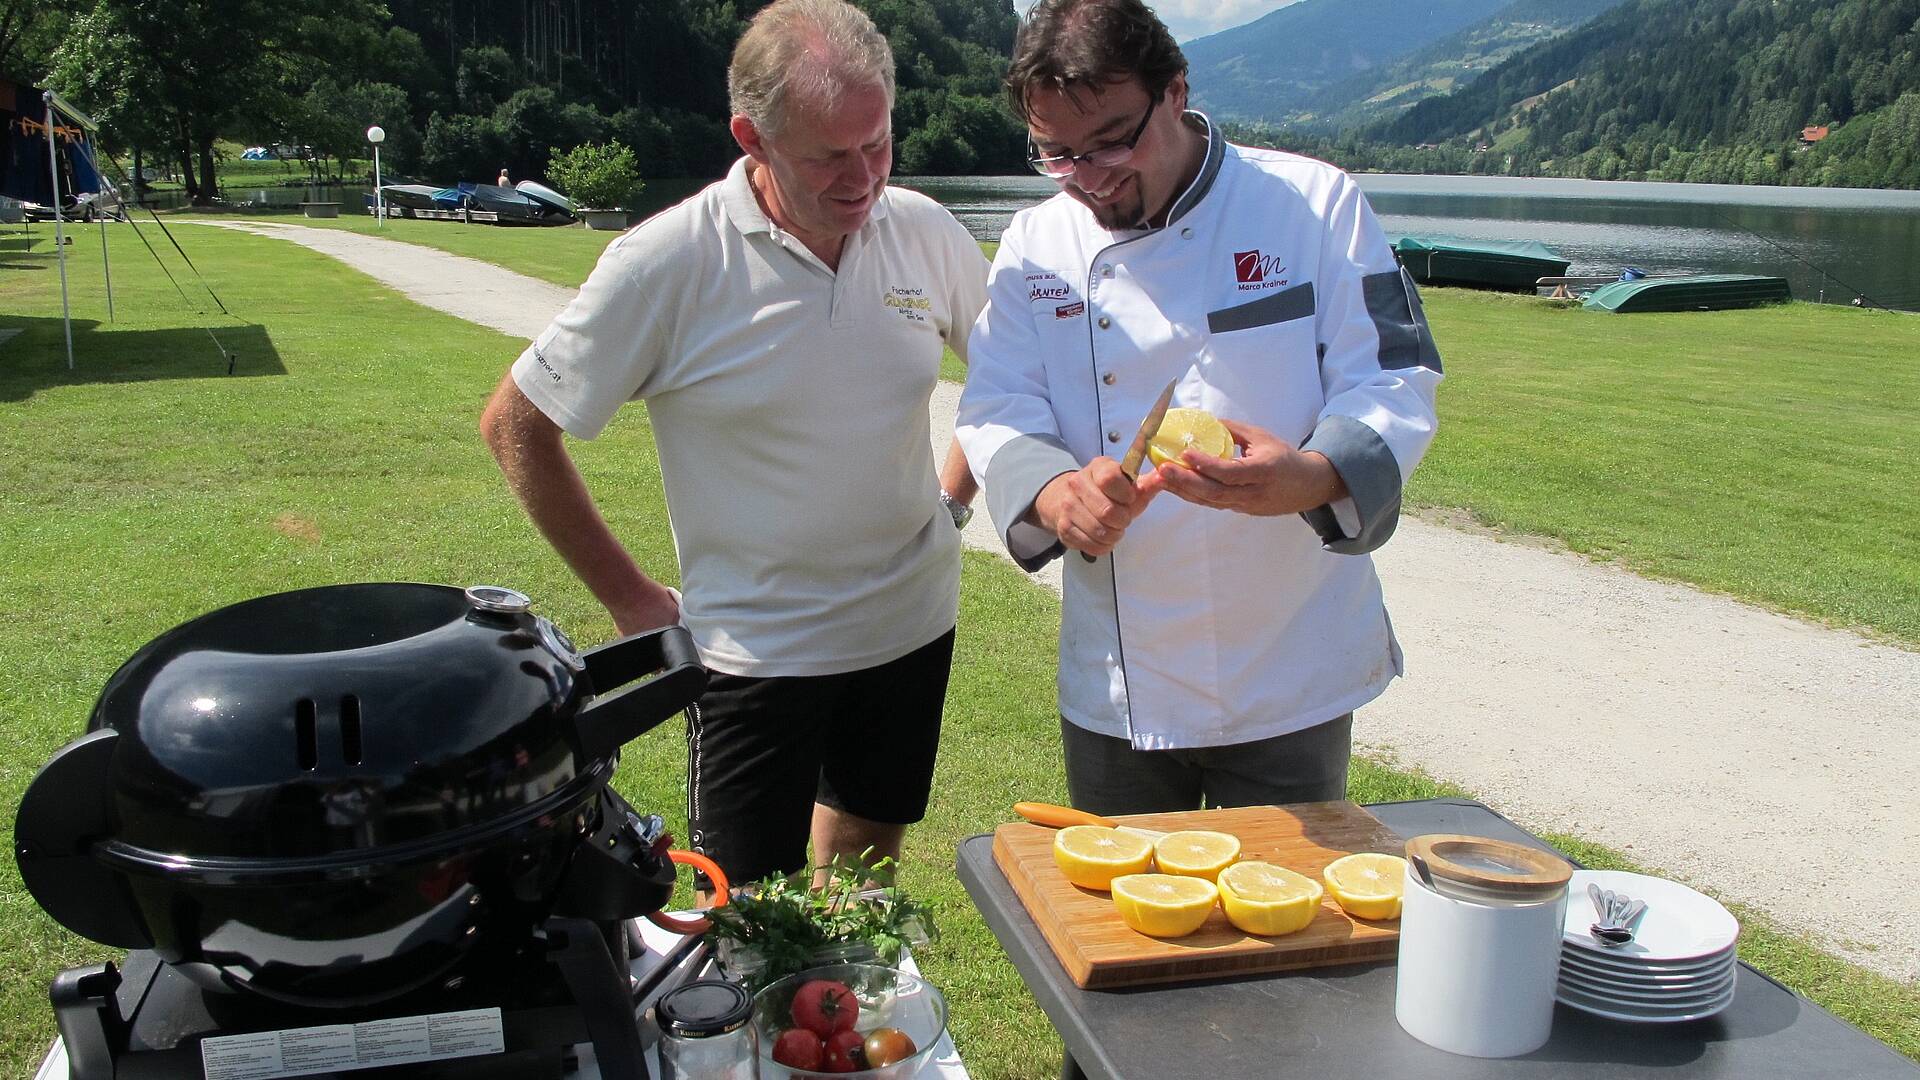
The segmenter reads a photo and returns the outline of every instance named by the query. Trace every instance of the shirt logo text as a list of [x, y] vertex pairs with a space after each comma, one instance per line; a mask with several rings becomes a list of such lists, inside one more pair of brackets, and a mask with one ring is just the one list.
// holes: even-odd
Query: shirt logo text
[[925, 294], [925, 289], [897, 286], [891, 286], [887, 295], [883, 297], [883, 305], [898, 312], [906, 321], [917, 322], [927, 322], [932, 311], [931, 300]]

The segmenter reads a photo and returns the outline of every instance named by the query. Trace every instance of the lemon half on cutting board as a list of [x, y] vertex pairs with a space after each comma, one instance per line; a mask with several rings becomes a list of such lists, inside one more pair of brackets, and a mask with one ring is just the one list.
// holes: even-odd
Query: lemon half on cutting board
[[1123, 922], [1132, 929], [1151, 936], [1169, 938], [1186, 936], [1199, 929], [1213, 910], [1219, 895], [1215, 884], [1200, 878], [1161, 874], [1133, 874], [1115, 878], [1111, 884], [1114, 903]]
[[1307, 927], [1313, 921], [1325, 892], [1319, 883], [1300, 873], [1270, 863], [1251, 861], [1234, 864], [1221, 872], [1218, 884], [1222, 905], [1230, 922], [1243, 932], [1261, 936], [1279, 936], [1294, 933]]
[[1349, 915], [1367, 920], [1387, 920], [1400, 918], [1405, 884], [1406, 860], [1390, 854], [1363, 852], [1341, 857], [1326, 867], [1323, 877], [1334, 898]]
[[1054, 838], [1053, 851], [1056, 864], [1071, 883], [1088, 889], [1107, 890], [1115, 877], [1143, 873], [1151, 867], [1153, 858], [1153, 843], [1141, 835], [1103, 826], [1079, 825], [1061, 829]]
[[1154, 843], [1156, 869], [1163, 873], [1216, 880], [1220, 872], [1238, 860], [1241, 849], [1241, 842], [1232, 835], [1216, 831], [1187, 830], [1170, 833]]

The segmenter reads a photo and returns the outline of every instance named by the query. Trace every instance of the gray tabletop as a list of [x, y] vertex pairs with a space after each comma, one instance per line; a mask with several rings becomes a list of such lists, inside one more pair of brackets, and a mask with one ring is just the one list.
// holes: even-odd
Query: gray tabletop
[[[1063, 1040], [1070, 1061], [1095, 1078], [1276, 1077], [1564, 1078], [1707, 1077], [1749, 1080], [1843, 1077], [1853, 1080], [1920, 1080], [1920, 1067], [1743, 963], [1739, 967], [1735, 1001], [1723, 1014], [1705, 1020], [1667, 1025], [1621, 1023], [1557, 1005], [1552, 1039], [1541, 1050], [1520, 1058], [1493, 1060], [1458, 1057], [1429, 1047], [1404, 1032], [1394, 1019], [1395, 967], [1389, 963], [1347, 966], [1164, 987], [1090, 991], [1075, 987], [991, 857], [991, 836], [973, 836], [960, 845], [957, 870], [971, 897]], [[1440, 832], [1486, 836], [1549, 847], [1486, 807], [1467, 800], [1444, 799], [1370, 806], [1372, 812], [1403, 837]]]

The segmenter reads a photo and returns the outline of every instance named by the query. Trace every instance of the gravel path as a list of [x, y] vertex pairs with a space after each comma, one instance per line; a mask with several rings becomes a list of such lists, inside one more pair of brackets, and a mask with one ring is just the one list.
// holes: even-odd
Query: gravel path
[[[1627, 852], [1645, 864], [1763, 910], [1858, 964], [1905, 981], [1920, 981], [1920, 761], [1920, 655], [1555, 551], [1407, 519], [1377, 560], [1408, 660], [1408, 675], [1357, 717], [1356, 738], [1363, 746], [1462, 785], [1528, 827], [1562, 830]], [[568, 300], [572, 291], [429, 248], [341, 231], [278, 224], [217, 223], [303, 244], [346, 262], [422, 303], [523, 339], [536, 335]], [[937, 452], [944, 452], [959, 388], [941, 383], [931, 405]], [[984, 513], [968, 529], [969, 546], [1000, 551]], [[1040, 579], [1059, 591], [1058, 563]]]

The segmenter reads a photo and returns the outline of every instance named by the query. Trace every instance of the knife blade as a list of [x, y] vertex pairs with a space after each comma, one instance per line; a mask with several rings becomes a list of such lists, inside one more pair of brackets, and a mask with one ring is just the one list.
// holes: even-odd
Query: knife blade
[[[1163, 422], [1179, 379], [1177, 375], [1162, 391], [1142, 421], [1131, 444], [1120, 463], [1120, 470], [1131, 480], [1137, 480], [1141, 464], [1146, 454], [1148, 444]], [[1091, 564], [1096, 561], [1095, 556], [1082, 552], [1082, 559]]]
[[1121, 471], [1131, 479], [1137, 479], [1141, 464], [1146, 455], [1149, 442], [1162, 424], [1179, 380], [1177, 375], [1163, 390], [1140, 424], [1135, 437], [1120, 464]]

